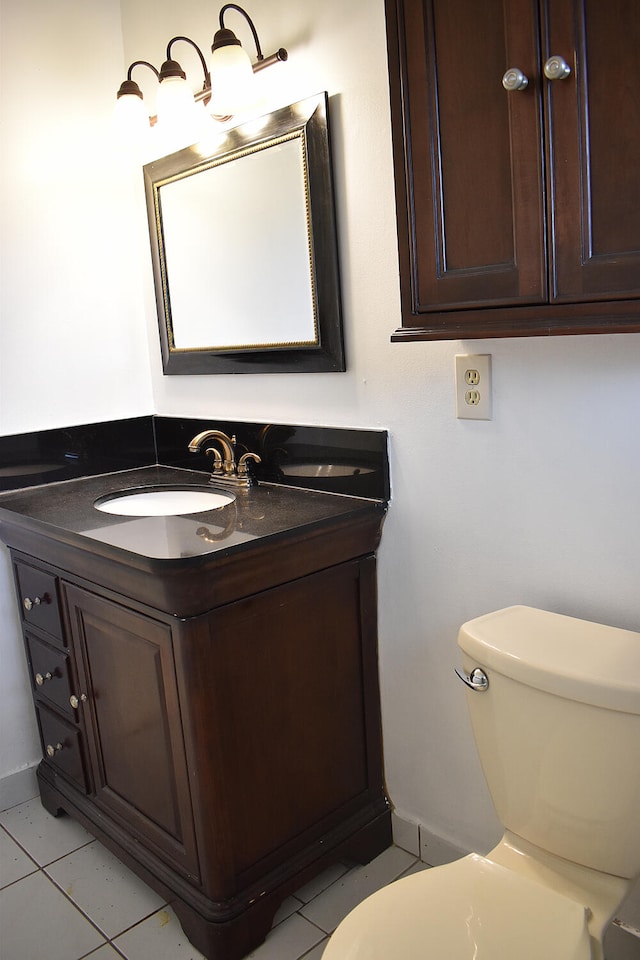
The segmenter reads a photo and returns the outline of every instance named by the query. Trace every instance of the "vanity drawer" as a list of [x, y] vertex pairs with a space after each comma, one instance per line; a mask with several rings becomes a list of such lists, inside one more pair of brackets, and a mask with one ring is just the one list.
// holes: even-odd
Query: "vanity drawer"
[[76, 783], [85, 793], [89, 791], [89, 780], [87, 774], [87, 767], [81, 731], [72, 724], [59, 717], [41, 703], [36, 703], [36, 711], [45, 760]]
[[20, 606], [24, 623], [41, 629], [57, 640], [64, 643], [64, 638], [58, 600], [57, 578], [50, 573], [16, 560], [15, 566]]
[[25, 639], [34, 693], [40, 698], [45, 698], [73, 720], [75, 713], [70, 701], [73, 690], [70, 662], [67, 655], [35, 637], [25, 632]]

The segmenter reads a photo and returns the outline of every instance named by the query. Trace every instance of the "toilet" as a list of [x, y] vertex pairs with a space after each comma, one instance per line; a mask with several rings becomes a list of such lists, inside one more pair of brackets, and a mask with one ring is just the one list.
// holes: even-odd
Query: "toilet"
[[450, 864], [425, 870], [394, 882], [366, 899], [341, 922], [328, 943], [322, 960], [603, 960], [603, 932], [640, 874], [640, 634], [523, 606], [514, 606], [471, 620], [461, 627], [458, 639], [464, 669], [456, 671], [464, 682], [472, 727], [483, 769], [505, 835], [486, 857], [474, 853]]

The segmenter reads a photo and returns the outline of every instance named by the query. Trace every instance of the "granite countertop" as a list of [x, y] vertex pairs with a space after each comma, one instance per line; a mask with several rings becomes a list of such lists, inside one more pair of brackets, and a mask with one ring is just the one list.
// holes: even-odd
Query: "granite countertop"
[[[337, 523], [364, 513], [378, 513], [381, 522], [386, 505], [380, 501], [264, 483], [244, 491], [233, 491], [237, 498], [231, 503], [215, 510], [188, 515], [161, 517], [131, 517], [108, 514], [95, 509], [95, 501], [109, 494], [140, 487], [167, 484], [206, 486], [210, 474], [174, 467], [150, 466], [125, 471], [51, 483], [0, 494], [0, 533], [19, 525], [63, 543], [116, 558], [124, 550], [128, 557], [150, 558], [154, 565], [227, 554], [244, 550], [264, 538], [279, 539], [333, 522]], [[221, 492], [227, 488], [211, 485], [209, 489]]]

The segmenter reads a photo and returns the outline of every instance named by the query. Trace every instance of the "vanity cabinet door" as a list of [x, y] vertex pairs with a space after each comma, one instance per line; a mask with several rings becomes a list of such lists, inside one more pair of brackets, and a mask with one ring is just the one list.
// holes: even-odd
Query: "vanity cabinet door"
[[85, 721], [95, 790], [95, 803], [131, 835], [140, 839], [145, 846], [192, 878], [198, 874], [181, 720], [174, 671], [171, 629], [169, 625], [140, 614], [104, 598], [64, 583], [71, 636], [79, 677], [88, 698], [81, 706]]

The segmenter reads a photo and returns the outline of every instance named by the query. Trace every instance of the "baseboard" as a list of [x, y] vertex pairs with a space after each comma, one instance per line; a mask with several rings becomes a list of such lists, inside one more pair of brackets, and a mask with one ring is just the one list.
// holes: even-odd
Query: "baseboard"
[[37, 762], [32, 765], [13, 772], [0, 778], [0, 811], [10, 808], [38, 796], [38, 788], [36, 778]]
[[[463, 849], [431, 832], [423, 825], [404, 818], [394, 811], [392, 818], [392, 824], [394, 844], [412, 854], [431, 866], [439, 866], [453, 861], [467, 855], [471, 851]], [[623, 920], [616, 920], [609, 926], [604, 940], [605, 960], [640, 960], [640, 936], [636, 935], [635, 927]]]
[[394, 811], [392, 817], [392, 824], [394, 844], [417, 857], [430, 866], [438, 866], [451, 862], [467, 855], [472, 851], [461, 848], [437, 835], [418, 822], [411, 821], [403, 817]]
[[469, 854], [471, 851], [463, 849], [444, 839], [432, 833], [432, 832], [421, 826], [420, 829], [420, 859], [431, 866], [440, 866], [455, 861]]

